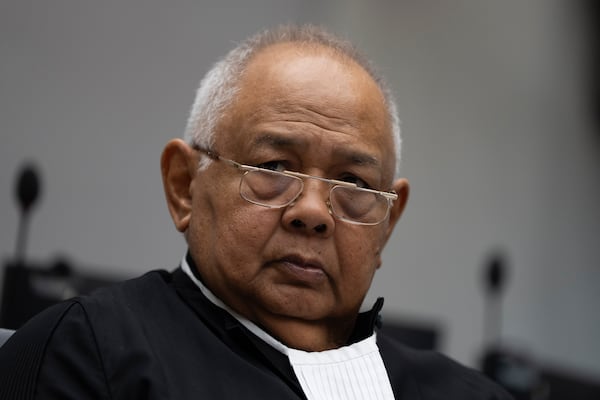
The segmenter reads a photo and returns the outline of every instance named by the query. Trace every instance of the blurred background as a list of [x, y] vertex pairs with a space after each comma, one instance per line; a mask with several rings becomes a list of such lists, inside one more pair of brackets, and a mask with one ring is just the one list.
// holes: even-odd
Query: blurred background
[[[384, 254], [384, 262], [366, 302], [386, 296], [385, 319], [434, 333], [435, 348], [466, 364], [481, 369], [483, 357], [495, 348], [529, 372], [547, 369], [592, 384], [600, 382], [600, 149], [597, 27], [600, 21], [595, 1], [543, 0], [457, 0], [319, 1], [299, 0], [105, 1], [101, 2], [2, 0], [0, 9], [0, 259], [5, 267], [20, 260], [39, 269], [71, 270], [91, 280], [128, 278], [152, 269], [176, 267], [185, 250], [184, 240], [174, 229], [164, 202], [159, 165], [161, 151], [168, 139], [182, 135], [198, 81], [212, 64], [243, 38], [263, 28], [288, 22], [321, 24], [353, 41], [376, 63], [395, 91], [403, 124], [404, 147], [402, 173], [413, 185], [408, 207]], [[39, 197], [30, 214], [27, 240], [18, 241], [20, 213], [14, 192], [18, 174], [25, 163], [34, 163], [41, 182]], [[489, 269], [501, 284], [496, 295], [485, 290]], [[38, 289], [52, 290], [52, 281]], [[64, 297], [74, 293], [58, 288]]]

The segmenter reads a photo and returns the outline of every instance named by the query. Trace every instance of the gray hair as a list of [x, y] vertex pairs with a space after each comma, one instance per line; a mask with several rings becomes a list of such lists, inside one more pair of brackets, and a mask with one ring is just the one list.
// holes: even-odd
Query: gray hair
[[[371, 62], [362, 55], [358, 51], [352, 44], [328, 32], [322, 28], [310, 25], [300, 26], [286, 25], [270, 30], [263, 31], [245, 40], [214, 65], [207, 73], [201, 81], [188, 120], [183, 139], [190, 145], [197, 145], [208, 149], [212, 147], [217, 126], [226, 111], [227, 107], [231, 105], [239, 89], [244, 71], [254, 56], [267, 47], [280, 43], [295, 42], [302, 44], [322, 46], [357, 63], [366, 71], [378, 86], [383, 95], [392, 130], [396, 159], [395, 171], [398, 175], [401, 156], [401, 137], [400, 122], [396, 104], [390, 89], [381, 76], [377, 74]], [[203, 157], [200, 162], [200, 168], [205, 168], [210, 162], [209, 157]]]

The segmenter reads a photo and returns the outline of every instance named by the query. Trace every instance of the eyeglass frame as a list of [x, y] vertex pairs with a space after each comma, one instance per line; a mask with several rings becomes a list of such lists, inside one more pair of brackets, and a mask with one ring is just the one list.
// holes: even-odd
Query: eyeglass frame
[[[330, 184], [328, 199], [326, 202], [330, 214], [340, 220], [352, 224], [358, 225], [373, 226], [378, 225], [384, 221], [389, 217], [392, 204], [392, 202], [398, 199], [398, 194], [394, 192], [382, 191], [360, 187], [353, 183], [344, 181], [316, 176], [288, 170], [278, 171], [240, 163], [230, 159], [223, 157], [216, 151], [204, 148], [196, 144], [191, 144], [192, 149], [202, 152], [207, 155], [210, 159], [222, 161], [239, 170], [244, 172], [240, 180], [240, 197], [252, 204], [271, 209], [278, 209], [286, 207], [294, 203], [304, 190], [304, 179], [315, 179]], [[250, 172], [264, 172], [296, 178], [300, 179], [301, 185], [301, 189], [295, 197], [284, 205], [270, 205], [253, 201], [241, 195], [241, 183], [245, 175]], [[388, 206], [385, 215], [380, 221], [372, 223], [368, 222], [362, 222], [342, 217], [336, 214], [332, 207], [330, 200], [332, 190], [340, 186], [355, 189], [359, 191], [371, 193], [383, 196], [387, 201]]]

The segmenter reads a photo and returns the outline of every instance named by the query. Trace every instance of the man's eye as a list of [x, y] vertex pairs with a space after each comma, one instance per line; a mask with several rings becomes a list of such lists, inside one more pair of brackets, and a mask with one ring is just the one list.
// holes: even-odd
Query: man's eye
[[275, 171], [283, 171], [286, 169], [284, 163], [281, 161], [270, 161], [268, 162], [267, 162], [256, 165], [259, 168]]
[[339, 180], [355, 184], [357, 187], [364, 188], [370, 188], [370, 186], [367, 182], [360, 178], [354, 175], [345, 175]]

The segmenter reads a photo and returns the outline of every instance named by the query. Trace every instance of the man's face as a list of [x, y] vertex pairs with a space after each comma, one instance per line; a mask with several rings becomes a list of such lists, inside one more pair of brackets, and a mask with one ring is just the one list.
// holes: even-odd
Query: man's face
[[[198, 172], [191, 184], [192, 208], [187, 237], [191, 253], [208, 288], [233, 309], [267, 329], [276, 321], [291, 319], [332, 326], [353, 321], [380, 263], [380, 253], [401, 210], [392, 213], [391, 219], [375, 226], [354, 225], [338, 220], [330, 214], [327, 203], [330, 185], [314, 179], [305, 179], [303, 192], [294, 204], [281, 209], [271, 209], [249, 203], [240, 197], [239, 188], [242, 173], [226, 163], [216, 160], [205, 170]], [[321, 49], [303, 50], [291, 44], [281, 44], [263, 50], [249, 65], [235, 101], [218, 127], [214, 148], [220, 155], [243, 164], [296, 171], [321, 177], [362, 182], [376, 190], [404, 189], [405, 181], [392, 182], [395, 158], [388, 120], [381, 93], [370, 77], [353, 62], [342, 61]]]

